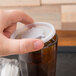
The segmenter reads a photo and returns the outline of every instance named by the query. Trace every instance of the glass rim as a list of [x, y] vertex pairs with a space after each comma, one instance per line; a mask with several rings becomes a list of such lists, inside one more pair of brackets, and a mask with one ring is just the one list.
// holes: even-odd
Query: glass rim
[[53, 45], [57, 43], [58, 41], [58, 37], [56, 33], [56, 39], [53, 43], [49, 43], [48, 45], [43, 47], [42, 49], [48, 48], [48, 47]]

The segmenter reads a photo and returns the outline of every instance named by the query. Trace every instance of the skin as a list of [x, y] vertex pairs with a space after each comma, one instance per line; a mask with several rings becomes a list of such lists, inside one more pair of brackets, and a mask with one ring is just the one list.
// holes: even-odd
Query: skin
[[30, 24], [34, 22], [32, 18], [22, 11], [18, 10], [0, 10], [0, 56], [4, 56], [16, 54], [22, 54], [30, 52], [39, 50], [39, 49], [43, 48], [44, 44], [41, 40], [37, 39], [10, 39], [10, 37], [12, 34], [16, 29], [17, 22], [20, 22], [26, 25], [26, 24]]

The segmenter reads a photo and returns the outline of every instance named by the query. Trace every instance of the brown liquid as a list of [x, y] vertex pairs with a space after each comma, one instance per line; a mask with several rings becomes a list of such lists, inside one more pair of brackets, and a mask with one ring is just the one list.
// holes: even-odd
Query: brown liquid
[[21, 71], [22, 76], [55, 76], [56, 70], [56, 61], [57, 47], [57, 42], [54, 44], [50, 46], [49, 47], [50, 44], [55, 42], [56, 40], [56, 35], [52, 40], [48, 41], [45, 45], [45, 48], [42, 49], [36, 52], [34, 52], [22, 55], [19, 56], [20, 63]]

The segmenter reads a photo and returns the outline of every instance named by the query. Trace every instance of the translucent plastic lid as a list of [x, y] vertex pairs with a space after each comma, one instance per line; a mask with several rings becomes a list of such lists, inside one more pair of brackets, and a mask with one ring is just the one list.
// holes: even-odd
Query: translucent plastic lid
[[48, 41], [53, 38], [56, 32], [53, 25], [45, 22], [35, 22], [37, 23], [30, 24], [23, 27], [15, 31], [11, 37], [14, 38], [19, 39], [30, 38], [34, 38], [41, 39], [44, 43]]

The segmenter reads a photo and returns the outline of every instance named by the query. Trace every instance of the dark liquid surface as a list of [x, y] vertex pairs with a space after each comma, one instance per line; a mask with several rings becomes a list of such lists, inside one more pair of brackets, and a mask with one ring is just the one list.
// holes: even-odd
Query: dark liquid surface
[[[49, 46], [46, 48], [39, 50], [39, 51], [26, 54], [22, 55], [19, 56], [20, 63], [21, 71], [22, 76], [55, 76], [56, 68], [56, 59], [57, 47], [57, 43], [53, 44], [55, 45]], [[53, 43], [53, 40], [50, 40], [49, 42], [45, 44], [45, 46], [51, 43]], [[53, 39], [55, 40], [57, 38], [54, 37]]]

